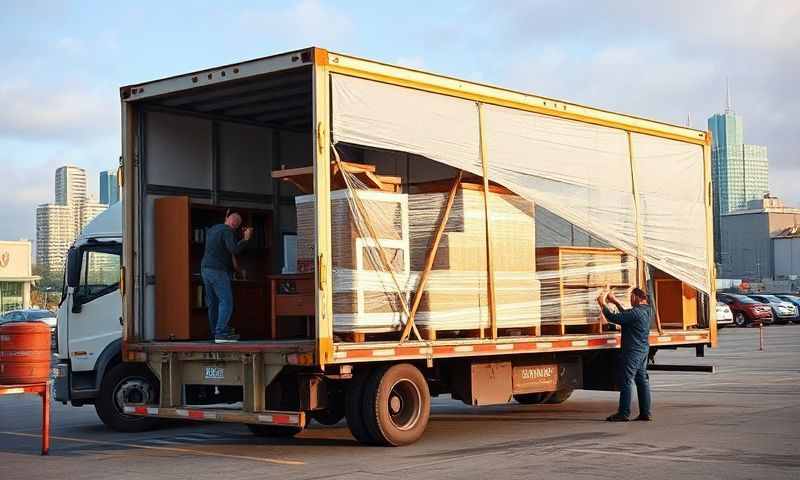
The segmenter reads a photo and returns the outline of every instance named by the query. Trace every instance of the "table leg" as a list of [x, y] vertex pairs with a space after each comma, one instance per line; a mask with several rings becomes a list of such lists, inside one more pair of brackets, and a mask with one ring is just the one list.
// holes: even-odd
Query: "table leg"
[[43, 403], [42, 418], [42, 438], [41, 455], [48, 455], [50, 443], [50, 384], [46, 383], [43, 391], [41, 394]]

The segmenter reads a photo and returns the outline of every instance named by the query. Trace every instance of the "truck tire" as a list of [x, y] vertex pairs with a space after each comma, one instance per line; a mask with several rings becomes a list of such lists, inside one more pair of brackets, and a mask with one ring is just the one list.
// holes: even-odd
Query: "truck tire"
[[364, 416], [364, 389], [366, 381], [368, 378], [368, 372], [359, 372], [349, 381], [345, 395], [345, 416], [347, 420], [347, 425], [353, 436], [359, 442], [365, 444], [375, 444], [376, 440], [367, 429]]
[[155, 428], [159, 422], [158, 418], [128, 415], [123, 412], [123, 403], [150, 405], [158, 404], [159, 382], [144, 364], [127, 363], [123, 362], [116, 365], [106, 372], [102, 380], [100, 390], [95, 402], [95, 408], [98, 415], [104, 424], [114, 430], [129, 433], [142, 432]]
[[430, 394], [427, 382], [422, 373], [415, 366], [406, 363], [394, 365], [376, 370], [365, 385], [364, 396], [365, 400], [364, 419], [368, 430], [376, 439], [378, 444], [388, 446], [399, 446], [411, 444], [418, 440], [424, 433], [430, 416]]
[[260, 437], [287, 438], [294, 437], [304, 429], [300, 427], [287, 427], [268, 425], [247, 424], [247, 428], [256, 436]]
[[568, 389], [560, 390], [552, 393], [546, 398], [545, 403], [550, 404], [559, 404], [565, 402], [570, 397], [574, 390]]
[[544, 402], [549, 394], [548, 392], [538, 392], [540, 393], [518, 394], [513, 396], [514, 400], [521, 404], [526, 405], [540, 404]]
[[328, 404], [326, 408], [322, 410], [313, 411], [311, 414], [311, 418], [323, 425], [330, 426], [338, 424], [345, 416], [345, 393], [338, 390], [327, 397]]

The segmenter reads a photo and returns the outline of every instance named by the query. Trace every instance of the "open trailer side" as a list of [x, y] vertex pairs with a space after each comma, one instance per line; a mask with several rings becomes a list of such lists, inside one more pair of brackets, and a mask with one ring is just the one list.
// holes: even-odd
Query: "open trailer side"
[[[431, 395], [448, 394], [470, 404], [563, 402], [574, 389], [615, 390], [613, 373], [621, 336], [585, 307], [597, 288], [647, 286], [660, 314], [650, 338], [652, 356], [660, 349], [716, 345], [709, 147], [710, 135], [704, 132], [311, 48], [122, 88], [124, 225], [122, 287], [124, 311], [123, 354], [133, 373], [151, 382], [120, 405], [137, 426], [136, 418], [170, 417], [246, 423], [257, 435], [297, 434], [311, 419], [332, 424], [346, 417], [353, 436], [366, 443], [401, 445], [417, 440], [427, 425]], [[235, 345], [209, 343], [198, 266], [204, 228], [220, 221], [230, 209], [241, 211], [259, 239], [233, 282], [237, 309], [231, 322], [245, 337]], [[541, 218], [558, 218], [548, 229], [570, 228], [569, 244], [543, 247], [532, 225]], [[474, 230], [461, 258], [450, 222], [452, 208], [464, 218], [457, 234]], [[522, 244], [528, 268], [519, 271], [498, 245]], [[464, 271], [433, 264], [444, 247], [454, 259], [472, 266]], [[528, 233], [504, 228], [503, 219], [531, 226]], [[564, 314], [578, 305], [584, 322]], [[447, 290], [466, 278], [475, 280], [461, 290]], [[448, 296], [460, 296], [459, 306], [448, 303]], [[575, 231], [589, 240], [576, 243]]]

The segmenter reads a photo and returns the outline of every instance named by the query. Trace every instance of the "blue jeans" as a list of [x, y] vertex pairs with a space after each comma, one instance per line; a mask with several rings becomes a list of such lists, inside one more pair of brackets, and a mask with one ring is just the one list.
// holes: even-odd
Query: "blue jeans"
[[649, 377], [647, 371], [647, 362], [648, 356], [647, 352], [623, 352], [621, 360], [621, 367], [619, 373], [619, 382], [620, 394], [618, 414], [627, 417], [630, 415], [630, 408], [632, 393], [632, 383], [635, 383], [636, 387], [639, 406], [639, 414], [643, 416], [651, 416], [651, 397], [649, 383]]
[[210, 330], [213, 337], [226, 334], [228, 324], [233, 310], [233, 298], [231, 284], [231, 274], [225, 271], [213, 269], [201, 269], [201, 274], [205, 289], [205, 298], [208, 309], [208, 315]]

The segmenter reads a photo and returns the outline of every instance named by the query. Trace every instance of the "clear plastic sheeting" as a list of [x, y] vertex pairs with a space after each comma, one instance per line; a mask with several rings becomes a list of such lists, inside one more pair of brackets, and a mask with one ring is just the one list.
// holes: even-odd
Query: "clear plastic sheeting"
[[[489, 179], [536, 203], [611, 245], [631, 255], [637, 255], [637, 222], [641, 233], [644, 260], [706, 292], [710, 291], [705, 223], [702, 146], [632, 133], [630, 146], [627, 131], [497, 106], [477, 103], [444, 95], [334, 74], [332, 82], [333, 141], [417, 154], [472, 173], [481, 174], [481, 135], [484, 143]], [[639, 223], [636, 217], [631, 151], [640, 195]]]
[[645, 248], [644, 255], [646, 262], [704, 291], [708, 291], [708, 256], [706, 238], [706, 225], [704, 197], [704, 168], [702, 147], [696, 145], [634, 133], [631, 137], [633, 154], [637, 164], [640, 219]]

